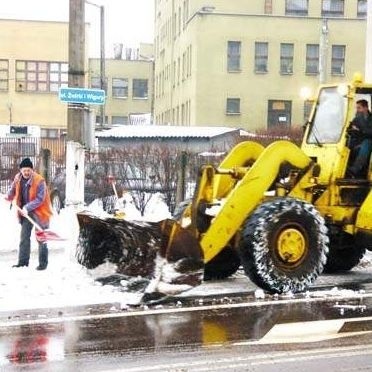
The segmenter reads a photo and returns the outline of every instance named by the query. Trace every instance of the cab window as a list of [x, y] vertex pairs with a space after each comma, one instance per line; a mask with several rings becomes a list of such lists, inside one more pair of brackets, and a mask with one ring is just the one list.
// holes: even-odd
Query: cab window
[[311, 129], [306, 143], [317, 144], [337, 143], [341, 136], [345, 119], [347, 103], [347, 98], [341, 93], [337, 87], [333, 87], [329, 88], [323, 88], [320, 93], [315, 113], [311, 121]]

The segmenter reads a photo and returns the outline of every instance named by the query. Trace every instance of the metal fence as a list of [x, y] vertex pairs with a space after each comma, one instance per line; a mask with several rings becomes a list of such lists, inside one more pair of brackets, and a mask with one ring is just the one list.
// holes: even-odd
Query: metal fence
[[41, 161], [41, 149], [49, 149], [51, 154], [49, 174], [51, 179], [65, 166], [65, 142], [64, 138], [53, 139], [43, 138], [21, 137], [4, 137], [0, 139], [0, 193], [6, 193], [9, 188], [13, 178], [19, 170], [19, 164], [22, 159], [26, 157], [29, 157], [33, 163], [35, 169], [39, 169]]
[[[104, 149], [98, 152], [87, 152], [85, 172], [86, 193], [89, 192], [98, 197], [105, 196], [113, 192], [112, 187], [106, 180], [110, 177], [114, 177], [117, 181], [117, 186], [119, 193], [129, 191], [138, 199], [138, 209], [144, 208], [146, 201], [145, 194], [153, 194], [159, 192], [163, 194], [165, 201], [172, 212], [178, 200], [192, 198], [201, 167], [206, 164], [217, 166], [226, 154], [222, 152], [208, 152], [200, 154], [188, 153], [175, 149], [171, 149], [164, 146], [148, 145], [129, 149], [118, 148]], [[12, 180], [17, 172], [21, 158], [30, 157], [36, 170], [40, 170], [41, 158], [41, 149], [50, 149], [50, 168], [48, 172], [48, 178], [51, 182], [59, 175], [64, 172], [66, 157], [66, 144], [64, 138], [53, 139], [20, 137], [16, 138], [5, 137], [0, 139], [0, 192], [5, 193], [9, 188]], [[275, 135], [256, 135], [253, 139], [266, 144], [283, 137]]]

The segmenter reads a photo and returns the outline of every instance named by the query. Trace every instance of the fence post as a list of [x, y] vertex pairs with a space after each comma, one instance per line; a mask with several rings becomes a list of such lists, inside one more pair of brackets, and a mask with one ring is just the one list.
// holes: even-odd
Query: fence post
[[48, 149], [41, 149], [41, 157], [40, 172], [43, 177], [44, 178], [47, 185], [49, 185], [50, 181], [50, 167], [51, 151]]
[[186, 192], [186, 172], [188, 161], [187, 151], [182, 151], [180, 157], [179, 155], [180, 166], [178, 169], [177, 185], [176, 202], [176, 206], [180, 203], [185, 200]]

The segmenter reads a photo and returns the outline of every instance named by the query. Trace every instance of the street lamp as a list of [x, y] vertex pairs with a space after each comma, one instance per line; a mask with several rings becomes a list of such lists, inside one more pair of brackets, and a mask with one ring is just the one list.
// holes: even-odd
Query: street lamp
[[320, 41], [320, 46], [319, 69], [319, 78], [320, 84], [325, 84], [327, 80], [327, 66], [329, 47], [329, 30], [328, 21], [325, 17], [324, 19], [323, 17], [322, 22]]
[[[85, 0], [85, 3], [100, 9], [100, 88], [106, 91], [105, 68], [105, 26], [104, 15], [105, 13], [103, 5], [99, 5], [91, 2], [87, 0]], [[105, 122], [105, 106], [101, 104], [100, 109], [100, 126], [103, 127]]]
[[186, 24], [188, 24], [198, 15], [204, 15], [213, 13], [215, 11], [215, 7], [214, 6], [206, 5], [204, 6], [203, 6], [192, 14], [190, 18], [186, 21]]

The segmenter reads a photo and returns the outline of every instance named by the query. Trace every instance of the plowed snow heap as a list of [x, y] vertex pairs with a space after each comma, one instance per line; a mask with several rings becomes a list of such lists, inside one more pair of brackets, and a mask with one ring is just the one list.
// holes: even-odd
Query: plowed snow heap
[[145, 292], [154, 293], [173, 294], [185, 291], [201, 283], [203, 276], [203, 269], [204, 265], [202, 252], [196, 243], [189, 241], [194, 239], [187, 234], [180, 234], [169, 245], [169, 239], [163, 231], [172, 228], [176, 223], [171, 220], [166, 220], [159, 223], [134, 222], [113, 218], [100, 218], [84, 213], [79, 213], [78, 218], [80, 229], [79, 242], [76, 256], [79, 263], [88, 268], [93, 269], [105, 262], [117, 263], [117, 272], [131, 276], [141, 276], [152, 280]]

